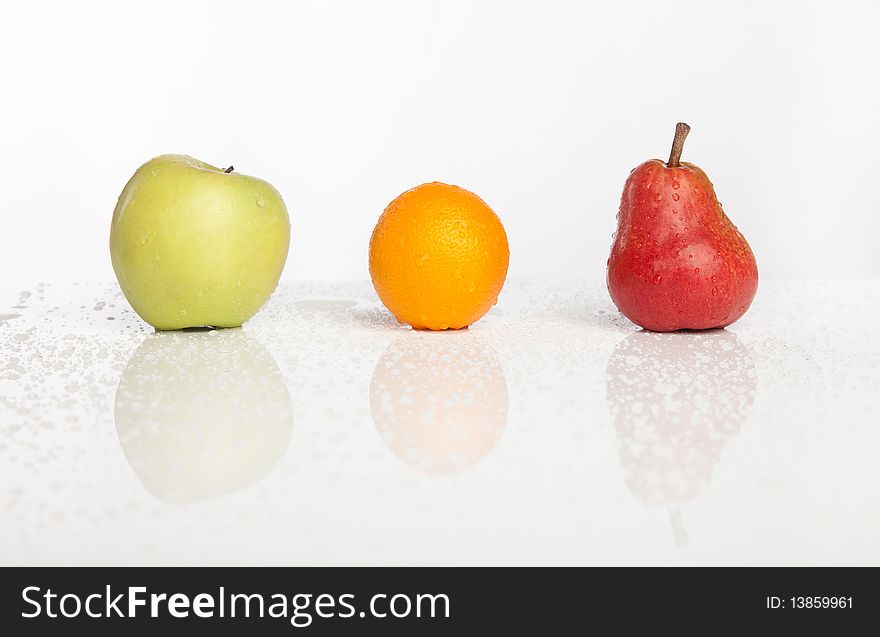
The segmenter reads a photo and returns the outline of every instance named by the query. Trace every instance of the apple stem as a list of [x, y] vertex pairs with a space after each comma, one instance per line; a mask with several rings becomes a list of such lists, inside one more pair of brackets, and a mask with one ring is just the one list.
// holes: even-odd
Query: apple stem
[[234, 171], [234, 166], [231, 165], [223, 171], [224, 173], [228, 174]]
[[667, 167], [680, 167], [680, 160], [683, 148], [684, 142], [690, 130], [690, 125], [679, 121], [676, 126], [675, 134], [668, 162], [667, 163]]

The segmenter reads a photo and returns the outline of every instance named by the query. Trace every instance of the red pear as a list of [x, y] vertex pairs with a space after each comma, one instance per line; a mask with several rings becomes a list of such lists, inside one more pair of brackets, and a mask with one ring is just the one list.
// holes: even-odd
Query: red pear
[[705, 329], [726, 327], [739, 319], [749, 307], [757, 290], [758, 276], [756, 261], [747, 241], [725, 214], [707, 175], [696, 165], [680, 162], [683, 143], [691, 127], [679, 122], [668, 163], [655, 159], [644, 162], [632, 171], [624, 187], [618, 215], [618, 226], [608, 263], [607, 281], [612, 300], [626, 317], [645, 329], [663, 332], [684, 329]]

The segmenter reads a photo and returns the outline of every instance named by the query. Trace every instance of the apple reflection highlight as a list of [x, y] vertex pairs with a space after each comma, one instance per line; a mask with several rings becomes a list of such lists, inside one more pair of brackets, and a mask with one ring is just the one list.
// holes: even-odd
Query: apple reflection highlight
[[376, 365], [370, 385], [370, 408], [375, 427], [390, 449], [409, 466], [430, 476], [444, 476], [458, 473], [475, 464], [491, 452], [506, 426], [509, 402], [507, 386], [502, 367], [489, 346], [477, 335], [466, 330], [437, 333], [411, 331], [403, 334], [390, 344]]
[[616, 433], [621, 470], [628, 489], [647, 505], [666, 504], [676, 543], [683, 544], [688, 540], [678, 505], [703, 493], [710, 483], [725, 444], [738, 433], [749, 414], [755, 399], [757, 382], [754, 362], [748, 350], [733, 333], [725, 330], [659, 333], [644, 331], [634, 333], [618, 343], [606, 366], [607, 400]]
[[115, 421], [119, 440], [126, 458], [147, 489], [160, 500], [171, 503], [183, 503], [220, 496], [253, 484], [269, 474], [284, 454], [290, 442], [293, 415], [290, 397], [280, 370], [262, 344], [239, 329], [172, 332], [157, 332], [148, 336], [133, 354], [121, 376], [115, 396]]

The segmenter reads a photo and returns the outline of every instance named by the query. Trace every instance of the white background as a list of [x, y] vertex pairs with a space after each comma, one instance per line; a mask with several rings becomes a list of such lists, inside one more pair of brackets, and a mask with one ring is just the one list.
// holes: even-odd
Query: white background
[[442, 180], [473, 189], [496, 209], [508, 229], [512, 279], [602, 279], [622, 185], [630, 169], [645, 159], [666, 156], [676, 120], [693, 126], [683, 157], [707, 170], [729, 215], [751, 241], [763, 277], [880, 275], [880, 10], [877, 2], [625, 3], [545, 2], [213, 2], [17, 2], [4, 5], [0, 21], [0, 267], [5, 283], [112, 278], [107, 242], [110, 217], [119, 191], [136, 167], [157, 153], [180, 152], [269, 180], [282, 192], [292, 215], [293, 235], [285, 280], [365, 279], [368, 237], [381, 210], [397, 193], [425, 181]]

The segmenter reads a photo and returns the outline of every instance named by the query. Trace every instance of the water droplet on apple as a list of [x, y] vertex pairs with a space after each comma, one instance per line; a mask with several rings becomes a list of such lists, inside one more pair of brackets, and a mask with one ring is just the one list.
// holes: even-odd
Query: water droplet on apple
[[158, 177], [160, 173], [159, 169], [157, 168], [153, 168], [152, 170], [151, 168], [151, 173], [154, 177]]
[[187, 310], [185, 309], [181, 309], [180, 312], [181, 316], [186, 316], [187, 314]]
[[700, 273], [700, 269], [698, 266], [697, 269], [696, 267], [694, 271], [696, 275]]
[[673, 193], [672, 197], [674, 201], [678, 201], [680, 198], [679, 194], [677, 193]]
[[693, 254], [689, 254], [688, 257], [691, 259], [693, 259]]
[[662, 280], [662, 275], [658, 274], [653, 278], [655, 284], [659, 284]]
[[241, 280], [237, 280], [236, 282], [236, 286], [240, 288], [241, 286], [242, 288], [242, 282]]
[[155, 262], [159, 262], [160, 260], [160, 255], [157, 251], [154, 256], [154, 260]]
[[262, 196], [258, 195], [256, 199], [256, 204], [258, 207], [263, 208], [265, 204], [265, 202]]
[[142, 245], [146, 245], [148, 244], [150, 239], [149, 235], [145, 233], [145, 234], [142, 235], [140, 240]]

